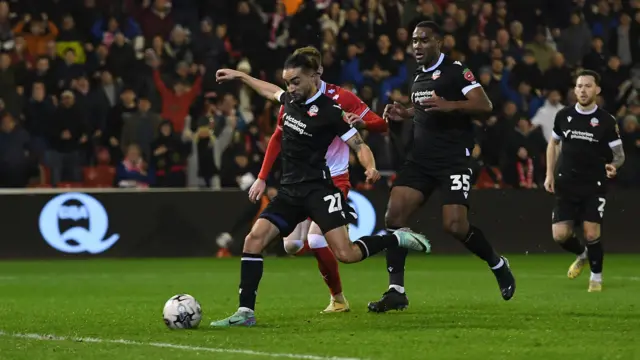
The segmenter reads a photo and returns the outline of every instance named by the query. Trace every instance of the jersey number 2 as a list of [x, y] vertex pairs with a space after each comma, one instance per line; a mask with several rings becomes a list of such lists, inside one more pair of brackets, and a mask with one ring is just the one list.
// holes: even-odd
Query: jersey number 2
[[602, 219], [604, 211], [604, 210], [606, 203], [606, 199], [601, 197], [599, 198], [598, 198], [600, 205], [599, 203], [598, 209], [597, 209]]
[[337, 193], [332, 195], [328, 195], [323, 198], [324, 201], [329, 202], [328, 213], [332, 213], [343, 210], [342, 209], [341, 198], [341, 194]]
[[450, 176], [451, 180], [451, 190], [455, 191], [460, 190], [464, 191], [466, 192], [470, 190], [470, 175], [465, 175], [467, 174], [462, 175], [456, 174], [457, 175], [452, 175]]

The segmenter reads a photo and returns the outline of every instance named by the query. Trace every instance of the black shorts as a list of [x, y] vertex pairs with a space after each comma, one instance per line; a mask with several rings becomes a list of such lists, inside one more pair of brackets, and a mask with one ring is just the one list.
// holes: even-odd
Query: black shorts
[[336, 187], [327, 183], [309, 188], [307, 184], [304, 191], [297, 192], [294, 186], [283, 186], [278, 191], [278, 195], [273, 199], [259, 216], [271, 222], [278, 228], [281, 235], [285, 237], [291, 233], [299, 223], [309, 218], [317, 224], [324, 233], [348, 224], [356, 220], [357, 216], [355, 212], [349, 205], [342, 192]]
[[584, 222], [589, 222], [602, 224], [606, 202], [606, 198], [604, 194], [592, 194], [588, 195], [582, 194], [574, 194], [556, 191], [556, 199], [554, 208], [552, 214], [552, 223], [566, 222], [570, 221], [576, 224]]
[[423, 193], [426, 201], [437, 187], [441, 191], [443, 205], [463, 205], [469, 207], [469, 198], [472, 184], [471, 179], [472, 172], [470, 168], [459, 167], [437, 170], [430, 170], [414, 162], [408, 161], [403, 165], [392, 186], [406, 186], [417, 190]]

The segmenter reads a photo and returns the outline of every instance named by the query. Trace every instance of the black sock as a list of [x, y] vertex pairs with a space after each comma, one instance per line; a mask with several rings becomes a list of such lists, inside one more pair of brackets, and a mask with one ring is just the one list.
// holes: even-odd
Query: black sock
[[596, 240], [591, 242], [587, 242], [587, 253], [592, 273], [598, 274], [602, 273], [603, 265], [603, 259], [604, 255], [602, 243], [601, 244], [600, 238]]
[[[395, 285], [404, 287], [404, 278], [405, 266], [406, 258], [408, 254], [408, 249], [399, 247], [387, 249], [386, 256], [386, 260], [387, 268], [389, 275], [389, 285]], [[392, 228], [387, 229], [390, 233], [398, 229]]]
[[585, 249], [585, 247], [575, 235], [574, 233], [571, 238], [568, 239], [564, 242], [559, 243], [559, 244], [563, 249], [576, 255], [580, 255], [584, 253]]
[[468, 233], [463, 243], [466, 248], [474, 254], [486, 262], [490, 267], [494, 267], [500, 263], [501, 258], [494, 250], [491, 245], [487, 240], [481, 230], [471, 225]]
[[362, 260], [366, 259], [368, 257], [378, 253], [386, 249], [398, 247], [398, 240], [396, 236], [392, 234], [387, 235], [371, 236], [365, 236], [355, 241], [355, 244], [360, 247], [360, 249], [363, 255]]
[[241, 276], [239, 300], [239, 306], [254, 310], [255, 306], [258, 286], [263, 273], [263, 257], [259, 254], [253, 254], [243, 253], [241, 261]]

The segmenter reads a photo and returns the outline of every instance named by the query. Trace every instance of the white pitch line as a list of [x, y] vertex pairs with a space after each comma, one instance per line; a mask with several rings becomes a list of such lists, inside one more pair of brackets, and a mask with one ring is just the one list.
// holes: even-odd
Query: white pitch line
[[0, 330], [0, 336], [7, 337], [27, 339], [42, 341], [64, 341], [94, 343], [117, 344], [143, 346], [191, 351], [220, 353], [237, 354], [277, 358], [303, 359], [308, 360], [365, 360], [359, 358], [327, 357], [311, 355], [284, 353], [273, 353], [257, 351], [237, 349], [212, 348], [208, 347], [182, 345], [167, 343], [143, 342], [121, 339], [105, 339], [86, 337], [67, 337], [43, 334], [17, 333], [11, 333]]

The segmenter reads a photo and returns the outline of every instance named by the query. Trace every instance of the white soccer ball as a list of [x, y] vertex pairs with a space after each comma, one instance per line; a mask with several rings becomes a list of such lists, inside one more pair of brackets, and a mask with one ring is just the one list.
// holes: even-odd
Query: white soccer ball
[[164, 305], [163, 314], [164, 321], [168, 328], [173, 329], [190, 329], [197, 328], [201, 321], [202, 317], [202, 312], [201, 307], [197, 300], [192, 296], [187, 294], [178, 294], [170, 298]]

